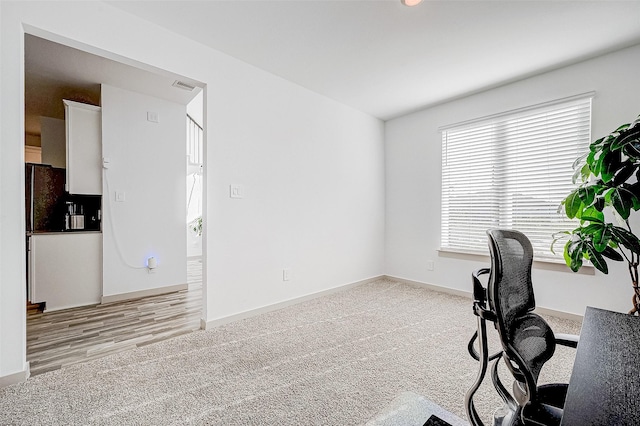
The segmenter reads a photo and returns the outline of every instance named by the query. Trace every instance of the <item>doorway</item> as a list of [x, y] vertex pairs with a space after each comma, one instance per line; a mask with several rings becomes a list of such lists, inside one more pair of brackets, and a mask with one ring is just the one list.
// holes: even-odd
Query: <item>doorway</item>
[[[31, 362], [31, 373], [37, 374], [71, 364], [148, 344], [199, 329], [202, 315], [202, 258], [191, 259], [185, 250], [182, 261], [185, 266], [184, 279], [175, 286], [164, 286], [171, 292], [156, 294], [146, 288], [142, 291], [126, 293], [122, 300], [104, 303], [104, 288], [100, 289], [101, 300], [70, 307], [46, 307], [46, 301], [32, 300], [37, 303], [27, 314], [27, 360]], [[39, 151], [40, 156], [52, 146], [47, 141], [42, 148], [42, 124], [47, 118], [64, 121], [65, 114], [62, 98], [83, 104], [101, 105], [100, 85], [105, 84], [185, 106], [191, 104], [197, 93], [202, 98], [203, 86], [189, 79], [159, 70], [145, 70], [28, 34], [25, 38], [25, 151]], [[155, 278], [147, 260], [153, 256], [153, 248], [142, 254], [126, 252], [132, 248], [123, 237], [120, 242], [113, 238], [127, 268], [139, 269], [141, 280]], [[110, 215], [109, 206], [121, 202], [116, 208], [126, 205], [126, 200], [118, 200], [102, 195], [100, 231], [104, 231]], [[124, 220], [116, 224], [114, 219], [108, 226], [120, 226], [119, 233], [113, 232], [114, 236], [123, 235]], [[53, 237], [73, 235], [63, 228]], [[200, 156], [199, 176], [201, 188], [203, 160]], [[47, 285], [64, 286], [70, 283], [58, 281]], [[183, 157], [179, 156], [175, 160], [183, 168]], [[182, 218], [180, 234], [184, 236], [184, 218]], [[154, 117], [147, 116], [145, 124], [154, 122]], [[161, 113], [159, 121], [165, 122], [168, 116]], [[174, 201], [184, 206], [184, 197]], [[145, 81], [144, 90], [136, 82]], [[192, 260], [196, 260], [195, 268], [188, 265]], [[127, 193], [123, 197], [137, 195], [131, 191]], [[162, 269], [162, 261], [167, 259], [160, 258], [158, 266]], [[52, 247], [54, 251], [58, 244], [53, 242]], [[199, 114], [202, 118], [202, 100]], [[72, 231], [89, 231], [83, 228]], [[63, 328], [70, 333], [65, 336]], [[175, 82], [186, 83], [175, 86]], [[59, 230], [45, 230], [50, 233]]]

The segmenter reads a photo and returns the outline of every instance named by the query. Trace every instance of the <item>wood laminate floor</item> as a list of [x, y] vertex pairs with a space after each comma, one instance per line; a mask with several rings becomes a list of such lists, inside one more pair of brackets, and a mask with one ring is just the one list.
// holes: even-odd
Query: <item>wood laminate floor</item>
[[31, 375], [41, 374], [45, 372], [149, 344], [194, 331], [200, 328], [202, 288], [202, 263], [198, 260], [188, 260], [188, 290], [131, 300], [69, 309], [51, 312], [30, 312], [27, 316], [27, 359], [30, 363]]

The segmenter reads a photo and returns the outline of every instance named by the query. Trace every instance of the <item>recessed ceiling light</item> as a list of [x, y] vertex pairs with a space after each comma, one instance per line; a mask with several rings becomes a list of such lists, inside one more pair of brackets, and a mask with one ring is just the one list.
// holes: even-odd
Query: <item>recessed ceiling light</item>
[[423, 1], [421, 0], [401, 0], [402, 4], [410, 7], [415, 6], [421, 3]]

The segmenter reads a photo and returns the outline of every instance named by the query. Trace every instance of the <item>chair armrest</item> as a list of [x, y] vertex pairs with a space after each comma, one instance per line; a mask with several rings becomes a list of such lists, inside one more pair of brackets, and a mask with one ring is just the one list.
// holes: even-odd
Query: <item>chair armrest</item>
[[565, 346], [575, 348], [577, 347], [579, 339], [579, 335], [567, 334], [560, 333], [556, 334], [554, 332], [554, 335], [556, 343]]

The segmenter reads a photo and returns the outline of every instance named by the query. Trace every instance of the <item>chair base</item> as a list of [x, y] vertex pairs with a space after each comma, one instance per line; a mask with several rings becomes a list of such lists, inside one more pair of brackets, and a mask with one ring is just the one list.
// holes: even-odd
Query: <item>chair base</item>
[[526, 425], [559, 426], [563, 413], [563, 408], [566, 397], [568, 386], [567, 384], [546, 384], [538, 387], [538, 404], [530, 404], [525, 407], [523, 411], [523, 418]]
[[510, 409], [506, 406], [497, 409], [494, 413], [493, 418], [491, 425], [494, 426], [524, 426], [521, 419], [521, 411], [519, 407], [516, 411]]

